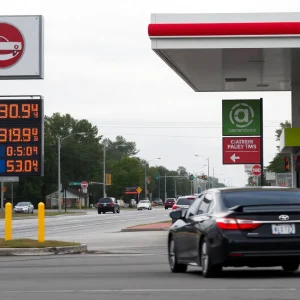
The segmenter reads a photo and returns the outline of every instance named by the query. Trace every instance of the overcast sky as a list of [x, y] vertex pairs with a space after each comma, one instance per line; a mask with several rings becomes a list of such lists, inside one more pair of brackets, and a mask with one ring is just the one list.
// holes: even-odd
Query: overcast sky
[[42, 94], [45, 98], [45, 112], [48, 116], [55, 112], [68, 113], [77, 118], [85, 118], [99, 127], [99, 133], [112, 139], [117, 135], [123, 135], [127, 140], [135, 141], [142, 157], [148, 160], [161, 156], [161, 161], [151, 161], [152, 166], [159, 163], [173, 169], [180, 165], [185, 166], [191, 173], [206, 170], [205, 161], [195, 157], [195, 153], [208, 157], [217, 177], [235, 185], [243, 185], [247, 182], [243, 166], [222, 166], [221, 131], [221, 107], [222, 99], [239, 98], [264, 98], [265, 140], [265, 165], [273, 158], [276, 150], [274, 132], [280, 122], [291, 119], [290, 93], [241, 93], [237, 94], [207, 93], [196, 93], [183, 81], [152, 51], [147, 31], [151, 13], [228, 12], [291, 12], [300, 11], [300, 1], [293, 0], [283, 1], [259, 0], [245, 1], [147, 0], [87, 0], [83, 1], [41, 0], [15, 0], [2, 3], [1, 15], [20, 14], [42, 14], [45, 18], [45, 79], [40, 81], [0, 81], [1, 94]]

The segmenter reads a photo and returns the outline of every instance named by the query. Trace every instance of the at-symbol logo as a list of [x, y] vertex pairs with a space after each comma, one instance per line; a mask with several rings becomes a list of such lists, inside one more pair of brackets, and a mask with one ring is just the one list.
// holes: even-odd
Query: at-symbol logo
[[252, 123], [254, 119], [254, 111], [251, 106], [245, 103], [238, 103], [232, 107], [230, 112], [229, 115], [230, 120], [232, 124], [239, 128], [243, 128], [247, 127], [252, 124]]

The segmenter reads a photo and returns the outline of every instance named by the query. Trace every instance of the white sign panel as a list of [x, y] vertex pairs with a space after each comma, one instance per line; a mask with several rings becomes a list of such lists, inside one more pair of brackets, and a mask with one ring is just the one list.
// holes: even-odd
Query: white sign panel
[[0, 177], [0, 182], [19, 182], [19, 177], [12, 177], [9, 176], [5, 177]]
[[276, 179], [276, 173], [274, 172], [266, 172], [266, 180], [275, 181]]
[[254, 165], [255, 164], [246, 164], [244, 165], [245, 169], [245, 172], [248, 173], [252, 173], [252, 169]]
[[43, 79], [43, 63], [44, 65], [43, 56], [43, 17], [38, 15], [34, 16], [0, 16], [0, 79], [4, 80], [15, 79]]

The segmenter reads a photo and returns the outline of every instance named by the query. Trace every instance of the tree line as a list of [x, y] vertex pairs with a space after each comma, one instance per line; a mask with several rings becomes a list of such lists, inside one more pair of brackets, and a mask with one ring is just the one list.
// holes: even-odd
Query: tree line
[[[45, 116], [44, 131], [44, 176], [40, 177], [20, 177], [19, 182], [14, 184], [14, 202], [21, 201], [30, 201], [36, 205], [39, 201], [45, 201], [47, 195], [57, 191], [58, 179], [58, 137], [61, 137], [61, 180], [63, 187], [68, 187], [70, 182], [92, 181], [97, 182], [103, 182], [103, 166], [104, 144], [105, 148], [106, 173], [110, 173], [112, 178], [112, 184], [106, 187], [106, 191], [108, 196], [125, 199], [132, 196], [125, 195], [125, 188], [132, 186], [139, 186], [144, 189], [145, 174], [144, 172], [147, 161], [137, 156], [139, 152], [135, 142], [127, 141], [123, 136], [117, 136], [114, 140], [106, 139], [98, 132], [98, 128], [85, 119], [78, 120], [67, 114], [54, 113], [52, 116]], [[188, 171], [182, 166], [178, 166], [177, 170], [171, 170], [161, 165], [147, 168], [147, 175], [149, 179], [148, 187], [149, 193], [152, 193], [153, 198], [163, 198], [165, 194], [165, 186], [164, 177], [166, 173], [169, 176], [184, 176], [187, 178], [167, 178], [166, 190], [168, 197], [175, 197], [175, 189], [178, 195], [185, 195], [191, 193], [191, 183], [188, 178]], [[92, 204], [103, 195], [103, 189], [102, 185], [91, 185], [89, 191]], [[10, 200], [11, 190], [11, 184], [6, 184], [5, 198]], [[207, 179], [214, 182], [215, 187], [224, 185], [220, 183], [216, 177]], [[84, 135], [77, 135], [72, 133], [87, 133]]]

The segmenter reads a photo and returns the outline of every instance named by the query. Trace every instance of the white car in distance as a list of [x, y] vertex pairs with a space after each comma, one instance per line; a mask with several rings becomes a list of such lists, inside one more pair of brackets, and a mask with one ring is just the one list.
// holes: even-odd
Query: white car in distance
[[14, 208], [14, 213], [29, 213], [27, 214], [32, 213], [33, 215], [34, 211], [34, 207], [32, 203], [30, 202], [19, 202]]
[[150, 201], [148, 200], [140, 200], [138, 204], [137, 205], [137, 210], [140, 210], [145, 209], [152, 210], [152, 205]]

